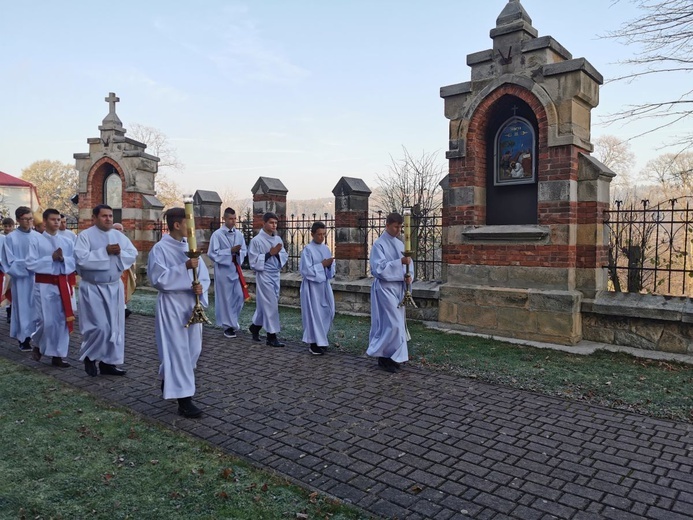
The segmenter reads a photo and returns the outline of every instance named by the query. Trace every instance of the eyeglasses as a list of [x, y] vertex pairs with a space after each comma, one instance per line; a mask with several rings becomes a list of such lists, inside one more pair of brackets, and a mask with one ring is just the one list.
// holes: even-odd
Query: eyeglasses
[[34, 218], [32, 217], [24, 217], [17, 219], [20, 221], [28, 222], [34, 220]]

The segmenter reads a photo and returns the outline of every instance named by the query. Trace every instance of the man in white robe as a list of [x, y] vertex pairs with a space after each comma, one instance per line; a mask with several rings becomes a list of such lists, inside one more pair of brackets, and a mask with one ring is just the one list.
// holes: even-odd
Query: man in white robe
[[407, 264], [413, 271], [413, 263], [410, 257], [404, 257], [404, 243], [398, 238], [402, 229], [403, 217], [397, 213], [391, 213], [386, 219], [386, 230], [374, 243], [370, 253], [370, 265], [371, 273], [374, 278], [371, 288], [371, 325], [367, 355], [377, 357], [379, 366], [392, 374], [400, 368], [400, 363], [408, 361], [408, 334], [406, 323], [405, 306], [399, 306], [403, 299], [406, 285], [410, 281], [405, 278]]
[[[197, 258], [188, 258], [185, 254], [188, 250], [187, 237], [187, 225], [184, 208], [171, 208], [165, 213], [169, 232], [149, 252], [147, 273], [153, 287], [159, 290], [155, 315], [155, 332], [160, 364], [159, 375], [162, 381], [163, 399], [178, 399], [178, 414], [191, 418], [199, 417], [203, 412], [192, 403], [192, 397], [195, 393], [195, 368], [202, 349], [202, 337], [203, 327], [202, 323], [192, 324], [186, 328], [196, 302], [195, 295], [199, 295], [201, 304], [206, 307], [208, 303], [207, 293], [210, 283], [210, 278], [206, 265]], [[193, 276], [192, 269], [197, 269], [199, 283], [193, 285]]]
[[27, 269], [35, 275], [35, 286], [34, 295], [37, 314], [37, 327], [32, 337], [34, 344], [32, 356], [38, 362], [42, 356], [52, 356], [51, 365], [65, 369], [71, 365], [62, 359], [68, 355], [69, 339], [74, 319], [71, 297], [71, 287], [70, 278], [74, 279], [75, 264], [72, 241], [58, 233], [60, 222], [60, 213], [54, 209], [48, 209], [42, 213], [47, 228], [37, 241], [31, 243], [27, 259]]
[[27, 269], [26, 260], [31, 244], [39, 239], [40, 234], [32, 229], [33, 217], [31, 209], [25, 206], [19, 206], [15, 212], [19, 227], [6, 237], [2, 250], [2, 261], [3, 271], [11, 277], [10, 283], [14, 312], [11, 313], [10, 336], [18, 340], [20, 351], [31, 351], [31, 336], [35, 332], [37, 315], [34, 303], [34, 274]]
[[9, 324], [11, 320], [11, 308], [10, 293], [9, 289], [10, 285], [10, 277], [4, 273], [4, 269], [1, 262], [2, 256], [2, 249], [6, 236], [14, 230], [15, 226], [14, 220], [10, 217], [5, 217], [2, 221], [3, 233], [0, 233], [0, 306], [5, 306], [6, 312], [6, 320]]
[[325, 244], [326, 232], [326, 225], [321, 222], [315, 222], [311, 228], [312, 241], [303, 248], [299, 264], [299, 269], [302, 276], [300, 291], [301, 313], [304, 332], [302, 341], [309, 344], [309, 351], [314, 355], [324, 355], [329, 344], [328, 336], [335, 314], [335, 302], [330, 280], [334, 278], [335, 272], [334, 260], [329, 249]]
[[207, 253], [208, 257], [214, 262], [214, 285], [216, 325], [224, 328], [224, 336], [228, 338], [236, 338], [236, 332], [239, 328], [239, 315], [242, 310], [245, 299], [242, 283], [245, 282], [239, 276], [238, 268], [244, 260], [247, 254], [247, 250], [243, 234], [235, 228], [236, 218], [236, 211], [229, 207], [224, 210], [224, 225], [214, 232], [211, 237]]
[[101, 203], [92, 210], [94, 225], [79, 233], [74, 252], [77, 270], [81, 278], [79, 289], [79, 315], [80, 329], [83, 339], [80, 351], [80, 361], [84, 362], [86, 373], [93, 377], [97, 375], [96, 361], [99, 361], [99, 370], [102, 375], [125, 375], [125, 371], [114, 366], [124, 363], [124, 301], [123, 286], [120, 279], [122, 272], [130, 267], [136, 260], [137, 251], [127, 236], [113, 229], [113, 212], [111, 207]]
[[260, 341], [259, 332], [264, 327], [267, 332], [266, 345], [276, 347], [285, 347], [278, 339], [276, 334], [280, 331], [279, 308], [280, 280], [280, 270], [286, 263], [288, 259], [288, 254], [284, 248], [282, 239], [276, 232], [278, 221], [276, 214], [269, 212], [263, 215], [263, 227], [257, 235], [251, 239], [248, 251], [249, 263], [256, 276], [256, 310], [253, 316], [251, 326], [249, 327], [253, 340]]
[[60, 214], [61, 221], [59, 231], [58, 229], [58, 234], [66, 238], [72, 242], [73, 246], [77, 239], [77, 235], [72, 231], [67, 228], [67, 218], [64, 214]]

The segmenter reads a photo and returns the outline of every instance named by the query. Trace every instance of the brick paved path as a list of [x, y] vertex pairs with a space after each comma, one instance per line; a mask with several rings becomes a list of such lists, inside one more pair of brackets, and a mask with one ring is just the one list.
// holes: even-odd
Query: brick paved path
[[345, 355], [311, 356], [297, 343], [280, 350], [253, 344], [247, 334], [228, 341], [218, 329], [205, 329], [204, 349], [198, 368], [198, 402], [206, 408], [202, 420], [186, 420], [176, 415], [176, 404], [160, 399], [152, 317], [133, 315], [127, 320], [126, 377], [88, 377], [75, 360], [80, 336], [75, 333], [70, 352], [74, 367], [66, 370], [53, 369], [45, 360], [39, 365], [7, 338], [8, 325], [0, 325], [0, 352], [3, 357], [41, 370], [117, 404], [128, 407], [215, 444], [231, 454], [241, 456], [323, 492], [356, 504], [373, 515], [411, 519], [590, 518], [636, 519], [653, 518], [672, 520], [693, 518], [693, 426], [686, 424], [654, 419], [486, 384], [409, 367], [394, 376], [378, 370], [373, 360]]

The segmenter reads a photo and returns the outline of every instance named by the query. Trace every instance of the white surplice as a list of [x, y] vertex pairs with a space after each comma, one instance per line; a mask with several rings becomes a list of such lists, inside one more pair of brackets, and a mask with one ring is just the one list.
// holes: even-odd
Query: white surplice
[[311, 241], [302, 251], [299, 265], [299, 269], [303, 279], [300, 289], [301, 314], [304, 331], [302, 340], [306, 343], [314, 343], [320, 346], [329, 346], [328, 333], [331, 327], [335, 314], [335, 306], [334, 297], [330, 281], [335, 276], [335, 266], [334, 262], [327, 268], [322, 265], [323, 260], [331, 258], [331, 252], [325, 244], [317, 244]]
[[26, 260], [31, 244], [38, 241], [41, 235], [33, 229], [26, 233], [19, 228], [7, 235], [2, 250], [2, 261], [3, 271], [11, 277], [12, 311], [10, 329], [10, 337], [14, 338], [21, 342], [32, 336], [36, 329], [37, 312], [34, 303], [34, 274], [27, 269]]
[[[108, 364], [116, 365], [124, 363], [124, 299], [123, 286], [120, 279], [122, 272], [136, 261], [137, 251], [126, 235], [116, 230], [102, 231], [95, 225], [79, 233], [74, 250], [77, 271], [81, 278], [79, 289], [79, 323], [83, 340], [80, 350], [80, 362], [87, 357], [93, 361], [101, 361]], [[109, 255], [106, 250], [106, 246], [112, 244], [120, 244], [120, 255]]]
[[[286, 263], [288, 259], [288, 254], [283, 246], [283, 241], [279, 235], [271, 235], [262, 230], [251, 240], [248, 250], [249, 263], [256, 276], [256, 309], [251, 322], [264, 328], [268, 334], [275, 334], [280, 331], [279, 308], [280, 280], [280, 270]], [[277, 244], [282, 244], [280, 252], [274, 256], [269, 256], [269, 250]]]
[[[31, 340], [37, 344], [42, 355], [62, 357], [68, 356], [69, 338], [69, 332], [66, 320], [66, 316], [58, 286], [45, 283], [36, 283], [34, 293], [37, 316], [37, 326]], [[57, 234], [54, 236], [45, 231], [37, 241], [31, 243], [27, 259], [27, 269], [35, 274], [56, 275], [67, 275], [75, 271], [75, 262], [73, 254], [73, 245], [70, 239]], [[62, 249], [64, 262], [53, 260], [52, 255], [58, 248]], [[72, 302], [68, 300], [70, 307]]]
[[[147, 272], [152, 286], [159, 290], [155, 316], [155, 333], [160, 364], [159, 375], [164, 381], [163, 398], [168, 399], [190, 397], [195, 394], [195, 378], [194, 371], [201, 352], [203, 324], [195, 324], [185, 327], [192, 314], [196, 299], [192, 290], [193, 274], [192, 270], [186, 268], [188, 245], [185, 240], [179, 241], [165, 234], [160, 241], [154, 245], [149, 254]], [[207, 292], [210, 285], [209, 273], [204, 262], [200, 261], [198, 265], [198, 279], [202, 286], [203, 293], [200, 297], [201, 303], [205, 308], [208, 304]]]
[[[230, 327], [236, 330], [240, 328], [238, 320], [244, 304], [244, 297], [234, 259], [238, 265], [242, 264], [247, 254], [247, 248], [242, 233], [235, 228], [229, 229], [225, 224], [212, 234], [209, 245], [207, 255], [214, 263], [214, 288], [216, 325], [225, 329]], [[240, 252], [232, 254], [230, 248], [241, 245]]]
[[[367, 355], [377, 357], [387, 357], [398, 363], [408, 361], [408, 349], [407, 345], [408, 335], [406, 324], [405, 306], [398, 306], [403, 299], [405, 291], [404, 279], [406, 270], [406, 266], [401, 263], [404, 251], [404, 244], [399, 239], [385, 232], [375, 241], [370, 254], [370, 268], [374, 279], [371, 288], [371, 325]], [[409, 268], [413, 276], [414, 269], [413, 261]]]

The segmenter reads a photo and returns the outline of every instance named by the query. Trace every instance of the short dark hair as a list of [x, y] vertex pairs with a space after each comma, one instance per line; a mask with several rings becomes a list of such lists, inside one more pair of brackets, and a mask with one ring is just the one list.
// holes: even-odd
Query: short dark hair
[[315, 221], [311, 227], [311, 234], [315, 234], [318, 229], [326, 229], [326, 225], [323, 222], [319, 221]]
[[272, 212], [266, 212], [263, 216], [263, 222], [267, 223], [270, 219], [274, 219], [278, 221], [278, 218], [276, 214]]
[[235, 215], [236, 213], [236, 212], [233, 208], [229, 207], [226, 207], [224, 211], [224, 216], [229, 215]]
[[66, 215], [62, 213], [60, 213], [61, 220], [62, 218], [66, 218]]
[[172, 231], [175, 223], [179, 223], [186, 219], [185, 208], [175, 207], [167, 210], [165, 214], [167, 226], [170, 232]]
[[10, 225], [14, 226], [15, 225], [15, 221], [10, 217], [6, 217], [2, 219], [2, 224], [3, 226]]
[[386, 219], [386, 225], [389, 225], [395, 223], [402, 224], [404, 221], [403, 217], [399, 213], [393, 212], [389, 214], [388, 215]]
[[50, 215], [60, 215], [59, 211], [53, 208], [48, 208], [43, 212], [42, 216], [44, 221], [48, 219]]
[[19, 220], [23, 215], [28, 214], [26, 213], [32, 214], [32, 210], [28, 207], [24, 206], [20, 206], [16, 208], [15, 213], [15, 217]]
[[96, 206], [95, 206], [92, 211], [92, 215], [96, 217], [100, 214], [101, 210], [105, 209], [113, 211], [111, 206], [104, 204], [100, 204]]

